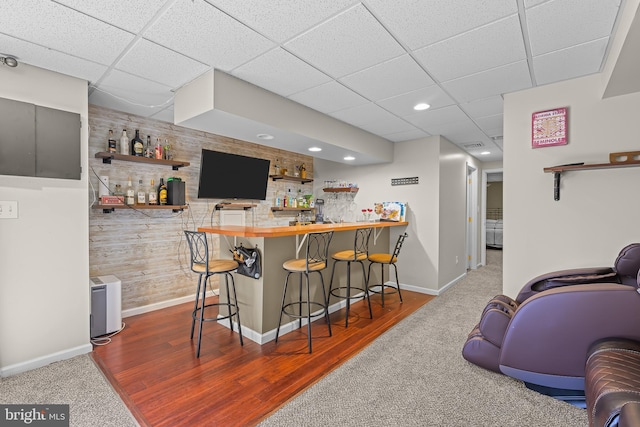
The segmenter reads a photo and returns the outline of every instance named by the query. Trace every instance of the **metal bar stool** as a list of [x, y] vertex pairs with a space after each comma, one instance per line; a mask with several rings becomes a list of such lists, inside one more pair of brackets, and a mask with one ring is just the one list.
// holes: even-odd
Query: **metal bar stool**
[[[348, 327], [348, 320], [351, 302], [352, 299], [366, 298], [371, 319], [373, 318], [369, 294], [367, 291], [367, 275], [365, 271], [364, 261], [368, 259], [368, 244], [372, 231], [372, 227], [356, 229], [353, 249], [345, 250], [332, 254], [332, 259], [334, 260], [331, 277], [329, 292], [327, 299], [327, 306], [331, 296], [339, 298], [346, 299], [346, 306], [345, 327]], [[347, 268], [347, 279], [346, 286], [340, 286], [333, 288], [333, 281], [336, 265], [341, 262], [346, 262]], [[351, 263], [358, 263], [362, 266], [363, 279], [365, 283], [362, 287], [356, 287], [351, 285]], [[355, 295], [352, 291], [356, 291]]]
[[[184, 231], [190, 249], [191, 257], [191, 270], [199, 275], [196, 297], [192, 317], [191, 333], [190, 338], [193, 340], [196, 318], [199, 322], [198, 337], [196, 357], [200, 356], [201, 341], [202, 333], [202, 324], [206, 321], [218, 321], [229, 318], [230, 328], [233, 333], [234, 328], [233, 316], [236, 317], [240, 342], [243, 346], [243, 339], [234, 279], [231, 272], [237, 269], [238, 263], [232, 259], [209, 259], [209, 252], [206, 233], [202, 232], [190, 231]], [[206, 285], [209, 278], [216, 274], [221, 274], [225, 276], [225, 281], [227, 296], [227, 302], [222, 302], [206, 304], [205, 300], [206, 296]], [[211, 306], [227, 307], [227, 314], [212, 318], [204, 318], [204, 309]], [[229, 279], [231, 279], [231, 289], [233, 293], [233, 304], [231, 301], [231, 296], [229, 284]]]
[[[368, 291], [381, 294], [382, 300], [382, 307], [384, 307], [384, 300], [385, 294], [399, 293], [400, 302], [402, 302], [402, 297], [398, 277], [398, 273], [396, 263], [402, 246], [404, 241], [408, 236], [406, 232], [399, 236], [392, 254], [384, 253], [379, 253], [371, 254], [367, 257], [370, 263], [367, 277], [370, 278], [371, 270], [371, 266], [374, 264], [380, 264], [381, 268], [381, 283], [371, 286], [368, 285]], [[396, 285], [388, 284], [384, 283], [384, 265], [394, 266], [395, 271]], [[392, 291], [386, 292], [384, 287], [395, 289]], [[372, 289], [380, 286], [379, 290]]]
[[[283, 314], [293, 318], [297, 318], [301, 328], [303, 318], [307, 318], [308, 334], [308, 344], [309, 354], [312, 350], [311, 318], [324, 315], [326, 319], [329, 335], [332, 335], [328, 308], [325, 298], [326, 292], [322, 272], [327, 266], [328, 251], [333, 231], [325, 232], [310, 233], [306, 234], [306, 254], [305, 258], [287, 260], [283, 264], [283, 268], [287, 273], [283, 293], [280, 316], [275, 339], [277, 344]], [[292, 273], [300, 274], [298, 301], [285, 303], [289, 279]], [[322, 287], [322, 302], [311, 301], [310, 282], [310, 273], [318, 273]], [[303, 299], [303, 281], [306, 285], [306, 299]], [[312, 313], [312, 306], [320, 307], [321, 311]], [[306, 313], [303, 309], [306, 305]]]

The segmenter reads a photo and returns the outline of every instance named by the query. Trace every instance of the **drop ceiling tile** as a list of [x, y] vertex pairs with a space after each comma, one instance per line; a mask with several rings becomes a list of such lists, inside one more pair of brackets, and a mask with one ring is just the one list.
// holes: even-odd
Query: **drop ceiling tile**
[[86, 0], [53, 0], [56, 2], [62, 4], [120, 28], [124, 29], [133, 33], [138, 33], [153, 17], [162, 7], [166, 2], [166, 0], [136, 0], [133, 8], [131, 0], [88, 1]]
[[358, 126], [380, 120], [385, 120], [392, 114], [373, 103], [368, 103], [348, 108], [334, 112], [329, 115], [337, 119], [353, 125]]
[[484, 117], [503, 113], [503, 98], [500, 96], [493, 96], [488, 98], [461, 104], [460, 107], [472, 118]]
[[35, 0], [3, 0], [0, 4], [0, 32], [15, 37], [69, 54], [79, 58], [87, 59], [102, 64], [109, 65], [117, 58], [120, 53], [134, 38], [132, 34], [107, 24], [61, 5], [47, 1]]
[[156, 113], [170, 105], [173, 101], [173, 94], [170, 87], [154, 82], [117, 70], [112, 70], [107, 77], [104, 78], [98, 87], [93, 88], [89, 100], [90, 103], [120, 110], [126, 112], [147, 116]]
[[524, 0], [524, 4], [525, 8], [529, 8], [537, 5], [538, 4], [548, 1], [549, 0]]
[[405, 119], [416, 126], [433, 134], [429, 129], [430, 127], [441, 124], [463, 122], [469, 120], [463, 111], [456, 105], [449, 106], [433, 110], [431, 109], [419, 112], [406, 116]]
[[276, 48], [252, 60], [233, 70], [232, 75], [260, 87], [285, 97], [330, 81], [330, 77], [313, 67], [281, 48]]
[[517, 3], [512, 0], [495, 0], [471, 3], [467, 0], [411, 0], [403, 1], [400, 6], [397, 2], [386, 0], [367, 0], [366, 2], [374, 15], [405, 45], [414, 50], [442, 40], [494, 21], [517, 12]]
[[265, 36], [279, 43], [283, 42], [327, 19], [353, 4], [353, 0], [311, 1], [286, 0], [254, 1], [220, 0], [207, 0], [208, 2], [224, 11], [249, 27], [253, 28]]
[[526, 61], [520, 61], [515, 63], [482, 72], [443, 83], [443, 86], [452, 97], [460, 102], [467, 102], [490, 97], [528, 88], [532, 86], [531, 79]]
[[189, 82], [209, 69], [207, 65], [191, 59], [178, 53], [163, 47], [145, 39], [139, 39], [135, 44], [122, 58], [116, 65], [117, 69], [151, 80], [155, 81], [176, 89]]
[[417, 113], [413, 107], [419, 103], [428, 103], [431, 107], [425, 112], [433, 111], [453, 104], [456, 102], [438, 86], [434, 85], [421, 89], [383, 100], [376, 102], [381, 106], [387, 110], [401, 117], [411, 116]]
[[436, 80], [443, 82], [489, 69], [526, 59], [526, 53], [521, 31], [520, 22], [516, 14], [484, 26], [415, 51], [415, 57], [429, 72]]
[[166, 13], [145, 31], [145, 38], [220, 70], [228, 71], [274, 47], [274, 43], [202, 0], [178, 1], [169, 8]]
[[358, 127], [376, 135], [390, 134], [404, 132], [412, 131], [416, 129], [415, 126], [396, 116], [390, 114], [382, 119], [364, 124]]
[[307, 106], [323, 113], [327, 114], [351, 107], [368, 103], [366, 99], [340, 84], [334, 81], [332, 81], [302, 92], [290, 96], [289, 99]]
[[152, 118], [158, 120], [164, 121], [170, 123], [174, 124], [174, 109], [172, 104], [171, 106], [157, 112], [149, 116]]
[[357, 5], [295, 38], [285, 44], [285, 48], [294, 54], [327, 74], [337, 78], [359, 71], [403, 54], [404, 50], [368, 11], [361, 3]]
[[604, 38], [596, 41], [557, 51], [548, 54], [537, 56], [533, 58], [533, 67], [537, 83], [540, 85], [569, 79], [599, 72], [601, 68], [609, 38]]
[[104, 74], [108, 67], [85, 60], [63, 53], [52, 50], [41, 46], [4, 35], [0, 33], [0, 45], [3, 53], [12, 55], [17, 58], [19, 62], [28, 64], [78, 78], [84, 79], [90, 82], [95, 82]]
[[340, 79], [340, 81], [349, 87], [372, 101], [376, 101], [412, 91], [436, 84], [429, 76], [409, 55], [403, 55], [401, 56], [368, 68]]
[[427, 137], [432, 135], [419, 129], [415, 129], [409, 131], [383, 135], [384, 138], [394, 142], [399, 142], [412, 140]]
[[488, 116], [476, 119], [475, 121], [476, 123], [484, 133], [490, 136], [495, 135], [502, 135], [503, 123], [503, 114], [495, 114], [497, 115]]
[[532, 54], [535, 56], [609, 36], [613, 27], [619, 8], [618, 1], [588, 0], [566, 0], [560, 1], [556, 0], [546, 2], [526, 10], [526, 17]]
[[489, 139], [471, 120], [448, 123], [434, 124], [426, 128], [421, 128], [432, 135], [442, 135], [457, 145], [462, 146], [468, 142], [482, 142], [484, 146]]

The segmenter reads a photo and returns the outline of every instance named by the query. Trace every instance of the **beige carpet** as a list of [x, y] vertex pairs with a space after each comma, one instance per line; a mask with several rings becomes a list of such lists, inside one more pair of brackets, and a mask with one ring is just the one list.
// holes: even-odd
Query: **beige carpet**
[[261, 426], [329, 426], [333, 425], [366, 426], [588, 426], [586, 411], [529, 390], [520, 382], [505, 376], [485, 370], [467, 362], [461, 357], [461, 350], [467, 335], [477, 322], [486, 302], [502, 290], [502, 251], [489, 250], [487, 267], [470, 271], [464, 279], [384, 334], [358, 354], [262, 422]]

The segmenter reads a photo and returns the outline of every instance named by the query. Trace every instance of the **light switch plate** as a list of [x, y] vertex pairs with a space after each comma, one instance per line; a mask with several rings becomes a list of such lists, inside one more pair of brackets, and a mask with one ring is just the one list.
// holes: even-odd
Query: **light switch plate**
[[0, 201], [0, 219], [18, 219], [18, 201]]

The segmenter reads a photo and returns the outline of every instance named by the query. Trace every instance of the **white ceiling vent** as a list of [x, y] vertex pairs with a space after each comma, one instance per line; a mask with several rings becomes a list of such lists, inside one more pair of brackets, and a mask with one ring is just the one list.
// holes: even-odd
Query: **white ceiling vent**
[[472, 143], [468, 143], [462, 144], [463, 146], [466, 150], [473, 149], [477, 148], [484, 147], [484, 144], [481, 142], [474, 142]]

